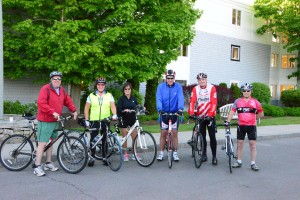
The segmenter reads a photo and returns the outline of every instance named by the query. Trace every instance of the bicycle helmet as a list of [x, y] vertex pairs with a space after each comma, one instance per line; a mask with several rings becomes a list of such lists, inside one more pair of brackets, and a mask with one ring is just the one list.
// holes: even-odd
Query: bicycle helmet
[[101, 77], [96, 80], [96, 84], [101, 83], [107, 84], [106, 83], [106, 82], [105, 78]]
[[173, 76], [174, 78], [176, 74], [174, 70], [169, 69], [166, 73], [166, 77]]
[[246, 83], [242, 85], [240, 89], [243, 91], [246, 90], [251, 90], [252, 91], [253, 90], [253, 86], [249, 83]]
[[58, 76], [62, 77], [62, 73], [58, 71], [54, 71], [50, 73], [50, 78], [52, 78], [54, 76]]
[[207, 74], [205, 73], [199, 73], [196, 78], [199, 79], [203, 78], [207, 78]]

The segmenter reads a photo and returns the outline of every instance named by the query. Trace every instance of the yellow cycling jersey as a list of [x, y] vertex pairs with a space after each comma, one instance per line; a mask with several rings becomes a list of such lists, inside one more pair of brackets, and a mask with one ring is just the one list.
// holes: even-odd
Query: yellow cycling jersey
[[107, 92], [101, 97], [94, 93], [92, 93], [89, 95], [91, 103], [90, 112], [90, 121], [96, 121], [109, 117], [111, 114], [111, 104], [112, 94]]

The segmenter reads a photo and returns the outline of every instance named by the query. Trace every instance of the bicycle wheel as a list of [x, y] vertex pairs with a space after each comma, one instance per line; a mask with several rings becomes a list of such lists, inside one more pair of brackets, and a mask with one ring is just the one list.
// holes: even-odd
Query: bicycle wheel
[[107, 139], [105, 145], [105, 151], [106, 159], [107, 163], [109, 166], [113, 171], [117, 171], [121, 168], [123, 161], [122, 148], [118, 139], [114, 135], [110, 134], [108, 134]]
[[63, 169], [65, 171], [69, 173], [74, 174], [78, 173], [83, 170], [87, 163], [88, 159], [88, 152], [86, 147], [82, 140], [76, 137], [72, 136], [68, 136], [63, 138], [63, 139], [58, 146], [57, 153], [57, 158], [60, 165]]
[[232, 173], [232, 160], [233, 152], [232, 141], [230, 137], [228, 136], [226, 136], [226, 151], [227, 151], [226, 153], [228, 157], [228, 161], [230, 173]]
[[168, 165], [170, 169], [172, 168], [173, 156], [174, 145], [173, 142], [172, 134], [168, 134], [167, 146], [168, 160]]
[[155, 161], [157, 150], [156, 142], [152, 134], [148, 132], [144, 131], [141, 131], [140, 134], [135, 137], [134, 142], [133, 150], [134, 156], [139, 165], [143, 166], [144, 167], [148, 167], [153, 164], [154, 160]]
[[197, 130], [196, 126], [196, 124], [193, 129], [191, 140], [192, 141], [191, 145], [192, 149], [192, 157], [194, 157], [194, 152], [195, 154], [194, 148], [194, 144], [196, 140], [196, 137], [195, 130], [197, 133], [196, 128]]
[[203, 154], [204, 146], [202, 134], [198, 132], [197, 135], [194, 145], [194, 160], [195, 166], [196, 168], [200, 168], [200, 167], [202, 163]]
[[2, 142], [0, 150], [0, 160], [3, 166], [7, 169], [11, 171], [19, 171], [24, 169], [31, 163], [32, 159], [32, 154], [34, 150], [34, 148], [32, 142], [26, 137], [22, 135], [14, 135], [7, 138]]

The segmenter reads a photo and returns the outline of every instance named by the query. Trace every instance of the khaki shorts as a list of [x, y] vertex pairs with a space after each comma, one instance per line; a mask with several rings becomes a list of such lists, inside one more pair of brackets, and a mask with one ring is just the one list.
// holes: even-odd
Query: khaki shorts
[[58, 129], [58, 122], [42, 122], [38, 121], [37, 134], [37, 138], [38, 142], [49, 142], [50, 138], [53, 139], [55, 139], [57, 137], [58, 133], [57, 131], [53, 132], [56, 129]]

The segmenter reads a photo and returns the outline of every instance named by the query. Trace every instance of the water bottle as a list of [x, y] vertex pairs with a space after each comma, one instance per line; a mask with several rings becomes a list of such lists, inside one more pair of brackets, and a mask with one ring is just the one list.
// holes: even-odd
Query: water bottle
[[88, 138], [86, 134], [84, 134], [83, 138], [84, 142], [83, 140], [84, 144], [86, 144], [86, 145], [88, 149], [90, 144]]
[[98, 135], [93, 139], [92, 143], [92, 147], [93, 146], [96, 144], [100, 137], [100, 135]]

